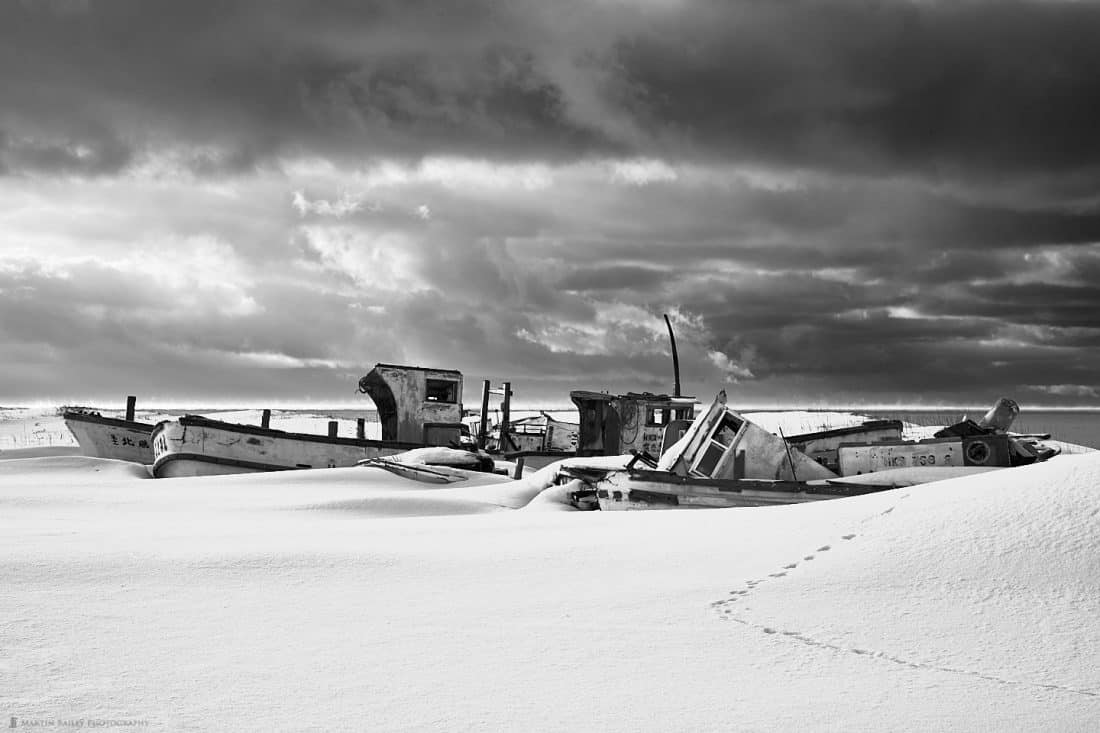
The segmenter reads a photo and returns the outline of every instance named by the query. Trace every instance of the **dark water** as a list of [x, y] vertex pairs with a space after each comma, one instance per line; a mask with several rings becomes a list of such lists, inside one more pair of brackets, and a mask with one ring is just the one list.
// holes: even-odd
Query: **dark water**
[[[1078, 411], [1028, 411], [1024, 408], [1011, 426], [1012, 432], [1029, 433], [1049, 433], [1055, 439], [1100, 449], [1100, 410]], [[894, 412], [876, 412], [874, 416], [889, 419], [897, 419], [920, 425], [945, 425], [957, 422], [965, 416], [975, 420], [981, 417], [984, 412], [963, 413], [958, 411], [928, 410], [909, 410]]]

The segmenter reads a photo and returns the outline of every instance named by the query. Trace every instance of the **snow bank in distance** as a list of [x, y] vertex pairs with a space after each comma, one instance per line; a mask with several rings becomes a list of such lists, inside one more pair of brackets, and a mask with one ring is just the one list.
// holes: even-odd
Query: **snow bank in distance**
[[852, 413], [836, 412], [793, 411], [780, 411], [776, 412], [746, 412], [741, 414], [755, 424], [773, 434], [782, 434], [788, 437], [808, 433], [860, 425], [873, 419], [869, 417]]

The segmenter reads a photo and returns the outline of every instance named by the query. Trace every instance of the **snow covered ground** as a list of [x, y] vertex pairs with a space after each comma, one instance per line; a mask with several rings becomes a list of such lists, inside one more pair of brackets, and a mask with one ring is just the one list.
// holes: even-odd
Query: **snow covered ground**
[[438, 488], [365, 468], [155, 480], [137, 465], [82, 457], [0, 460], [0, 715], [20, 721], [107, 720], [126, 728], [174, 731], [368, 730], [759, 731], [1095, 730], [1100, 718], [1100, 453], [1058, 457], [1044, 464], [848, 499], [793, 506], [700, 511], [574, 512], [533, 484], [491, 476]]

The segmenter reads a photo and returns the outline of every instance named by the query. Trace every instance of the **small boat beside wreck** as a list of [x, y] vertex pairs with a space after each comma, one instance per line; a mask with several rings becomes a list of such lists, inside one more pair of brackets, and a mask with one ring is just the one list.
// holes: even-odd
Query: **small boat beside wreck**
[[135, 462], [147, 465], [154, 462], [151, 434], [155, 426], [134, 420], [135, 408], [135, 398], [129, 397], [125, 419], [106, 417], [96, 411], [80, 408], [64, 409], [63, 420], [81, 448], [82, 455], [87, 456]]
[[360, 390], [372, 399], [378, 412], [382, 436], [380, 440], [285, 432], [260, 426], [229, 423], [192, 415], [159, 423], [152, 430], [153, 474], [159, 478], [315, 468], [354, 466], [362, 460], [391, 455], [426, 446], [459, 445], [467, 428], [462, 423], [462, 374], [457, 371], [378, 363], [359, 383]]

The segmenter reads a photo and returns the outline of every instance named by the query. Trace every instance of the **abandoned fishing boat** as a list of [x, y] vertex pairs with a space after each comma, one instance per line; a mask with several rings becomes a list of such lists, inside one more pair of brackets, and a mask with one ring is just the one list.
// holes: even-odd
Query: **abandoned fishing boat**
[[169, 477], [352, 466], [365, 459], [391, 455], [420, 447], [458, 445], [466, 428], [461, 424], [463, 375], [457, 371], [378, 363], [359, 383], [360, 391], [368, 395], [375, 404], [381, 426], [381, 440], [285, 432], [259, 426], [228, 423], [192, 415], [159, 423], [152, 431], [154, 477]]
[[592, 497], [602, 510], [653, 508], [753, 506], [799, 502], [867, 492], [863, 487], [809, 486], [808, 480], [835, 477], [835, 473], [727, 407], [724, 390], [715, 399], [708, 410], [695, 419], [678, 438], [679, 430], [670, 423], [661, 442], [668, 446], [656, 460], [652, 452], [635, 452], [635, 458], [623, 469], [599, 469], [577, 466], [562, 468], [564, 478], [581, 478], [591, 490], [575, 495], [575, 504], [591, 504]]
[[624, 455], [636, 452], [652, 456], [660, 455], [666, 447], [680, 437], [690, 424], [694, 416], [695, 398], [632, 392], [621, 395], [578, 390], [570, 393], [571, 399], [578, 408], [580, 424], [557, 421], [547, 415], [547, 429], [545, 435], [539, 435], [537, 429], [525, 440], [525, 427], [515, 431], [509, 426], [513, 451], [503, 451], [504, 457], [522, 466], [537, 469], [563, 458]]
[[125, 419], [106, 417], [98, 412], [81, 408], [70, 408], [63, 411], [63, 420], [79, 444], [83, 455], [101, 458], [129, 461], [148, 465], [153, 463], [154, 459], [151, 440], [152, 424], [135, 421], [135, 398], [129, 397]]
[[[724, 392], [658, 460], [640, 453], [622, 470], [573, 466], [562, 469], [563, 478], [582, 479], [589, 488], [574, 493], [575, 505], [609, 510], [688, 507], [738, 507], [793, 503], [858, 495], [1048, 459], [1055, 451], [1035, 443], [1034, 436], [1018, 436], [1005, 432], [1012, 419], [1005, 419], [1001, 402], [981, 422], [965, 421], [941, 430], [934, 439], [901, 442], [897, 421], [874, 421], [858, 426], [783, 438], [770, 433], [727, 407]], [[845, 442], [857, 436], [867, 439], [863, 442]]]
[[937, 431], [932, 438], [920, 440], [904, 440], [899, 437], [867, 442], [845, 442], [837, 446], [835, 471], [841, 476], [855, 476], [900, 468], [935, 467], [1013, 467], [1046, 460], [1060, 452], [1042, 443], [1048, 435], [1019, 435], [1008, 431], [1019, 412], [1019, 406], [1012, 400], [1003, 397], [978, 421], [966, 419]]

